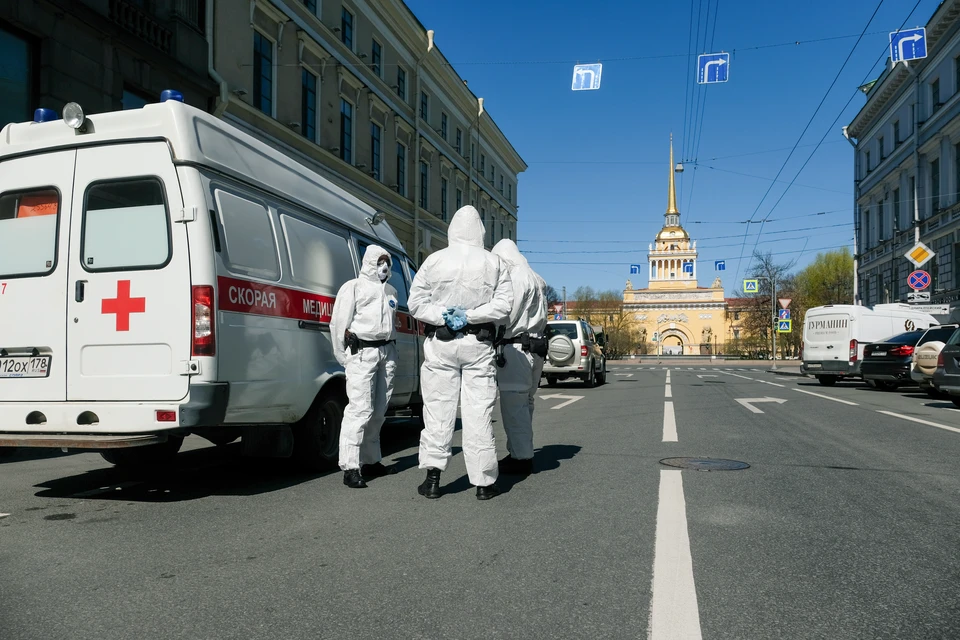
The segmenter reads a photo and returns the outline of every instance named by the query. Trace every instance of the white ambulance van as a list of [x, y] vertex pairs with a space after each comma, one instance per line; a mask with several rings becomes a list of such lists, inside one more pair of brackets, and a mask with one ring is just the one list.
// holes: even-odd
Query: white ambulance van
[[809, 309], [804, 316], [801, 373], [815, 376], [821, 385], [829, 386], [844, 378], [859, 377], [864, 348], [868, 344], [908, 331], [926, 328], [939, 323], [932, 315], [912, 310], [909, 305], [896, 303], [892, 304], [881, 304], [870, 307], [854, 305], [830, 305]]
[[398, 340], [399, 363], [391, 409], [419, 409], [420, 328], [405, 309], [413, 268], [392, 229], [373, 208], [287, 156], [209, 114], [186, 105], [176, 92], [165, 92], [165, 101], [135, 110], [84, 116], [78, 104], [68, 104], [62, 119], [49, 110], [39, 110], [34, 122], [7, 125], [0, 133], [0, 446], [98, 449], [113, 464], [136, 464], [171, 460], [187, 434], [198, 434], [219, 445], [243, 437], [245, 445], [264, 442], [314, 468], [336, 460], [341, 416], [346, 403], [343, 371], [333, 356], [328, 325], [336, 292], [346, 280], [356, 277], [364, 248], [374, 242], [393, 253], [391, 283], [399, 293]]

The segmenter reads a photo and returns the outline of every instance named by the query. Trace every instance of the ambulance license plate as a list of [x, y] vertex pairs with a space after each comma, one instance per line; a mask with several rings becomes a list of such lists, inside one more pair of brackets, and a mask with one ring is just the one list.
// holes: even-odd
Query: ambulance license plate
[[51, 356], [24, 356], [22, 357], [0, 357], [0, 378], [44, 378], [49, 376]]

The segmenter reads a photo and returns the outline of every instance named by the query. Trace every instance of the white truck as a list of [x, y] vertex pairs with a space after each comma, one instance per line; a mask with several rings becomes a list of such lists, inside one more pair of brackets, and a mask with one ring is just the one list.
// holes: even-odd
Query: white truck
[[809, 309], [804, 317], [801, 373], [815, 376], [820, 384], [829, 386], [844, 378], [859, 377], [864, 347], [869, 344], [903, 332], [926, 328], [939, 323], [932, 315], [912, 310], [908, 304], [878, 304], [872, 307], [854, 305], [828, 305]]

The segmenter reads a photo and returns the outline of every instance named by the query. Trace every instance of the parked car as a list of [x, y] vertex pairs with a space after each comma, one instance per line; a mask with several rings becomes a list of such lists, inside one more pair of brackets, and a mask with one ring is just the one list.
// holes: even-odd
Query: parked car
[[819, 383], [826, 386], [832, 385], [841, 379], [861, 376], [861, 363], [864, 359], [864, 345], [902, 331], [920, 330], [939, 323], [932, 315], [916, 311], [903, 303], [877, 305], [870, 307], [855, 305], [828, 305], [807, 310], [803, 320], [803, 345], [801, 372], [816, 377]]
[[914, 353], [911, 371], [911, 377], [920, 387], [924, 391], [932, 397], [938, 397], [940, 393], [933, 381], [933, 377], [938, 365], [939, 356], [946, 343], [960, 326], [960, 324], [946, 324], [931, 327], [926, 331], [918, 343]]
[[933, 384], [942, 392], [947, 394], [955, 405], [960, 406], [960, 331], [955, 331], [945, 344], [938, 357], [937, 367], [933, 377]]
[[548, 321], [546, 336], [549, 342], [548, 354], [544, 364], [543, 374], [549, 386], [555, 386], [558, 381], [570, 378], [580, 378], [588, 388], [605, 383], [607, 374], [605, 357], [592, 327], [583, 320]]
[[915, 330], [902, 333], [878, 342], [866, 345], [860, 370], [863, 378], [870, 386], [884, 390], [891, 391], [904, 384], [914, 384], [910, 376], [915, 348], [919, 341], [923, 336], [926, 330]]

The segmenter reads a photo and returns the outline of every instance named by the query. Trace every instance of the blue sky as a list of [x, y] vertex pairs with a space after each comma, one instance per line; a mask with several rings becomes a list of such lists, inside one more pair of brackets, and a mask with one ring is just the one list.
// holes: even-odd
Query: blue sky
[[[496, 0], [479, 3], [406, 0], [423, 25], [436, 31], [436, 44], [463, 77], [530, 167], [519, 178], [519, 246], [533, 266], [558, 292], [565, 285], [569, 297], [578, 286], [621, 290], [629, 276], [629, 264], [643, 264], [642, 277], [632, 276], [634, 286], [646, 286], [646, 250], [663, 223], [667, 194], [669, 135], [673, 133], [676, 160], [685, 160], [685, 171], [678, 175], [681, 221], [699, 246], [699, 285], [708, 287], [719, 274], [730, 297], [749, 268], [754, 246], [800, 268], [815, 258], [817, 250], [853, 244], [853, 150], [840, 133], [866, 101], [860, 93], [843, 109], [864, 79], [879, 76], [890, 36], [914, 9], [915, 0], [880, 0], [809, 1], [795, 4], [748, 0], [681, 0], [665, 3], [598, 0], [588, 3], [559, 0], [551, 3]], [[731, 51], [729, 82], [697, 88], [689, 52]], [[597, 91], [572, 92], [570, 88], [574, 63], [603, 62], [602, 87]], [[924, 25], [938, 5], [937, 0], [921, 0], [904, 28]], [[788, 163], [783, 164], [852, 49], [853, 54]], [[827, 138], [798, 177], [798, 171], [825, 133]], [[690, 117], [702, 105], [702, 129]], [[726, 260], [725, 272], [714, 272], [714, 260]], [[750, 218], [766, 223], [743, 225]], [[771, 182], [783, 166], [778, 183]]]

